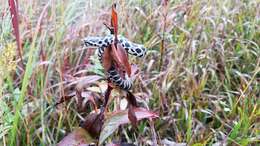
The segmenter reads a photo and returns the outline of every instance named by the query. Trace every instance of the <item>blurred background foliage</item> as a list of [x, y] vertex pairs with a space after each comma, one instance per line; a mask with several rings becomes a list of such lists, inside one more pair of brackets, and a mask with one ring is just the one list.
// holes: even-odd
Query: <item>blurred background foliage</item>
[[[118, 1], [119, 33], [135, 42], [142, 43], [149, 49], [145, 58], [141, 60], [130, 58], [131, 62], [139, 65], [141, 72], [134, 84], [133, 91], [141, 105], [158, 113], [160, 117], [154, 121], [158, 145], [186, 144], [191, 145], [256, 145], [260, 143], [260, 35], [260, 0], [169, 0], [167, 5], [163, 5], [159, 0], [124, 0]], [[86, 116], [94, 108], [89, 104], [85, 105], [83, 111], [79, 111], [77, 105], [79, 101], [74, 98], [65, 104], [54, 107], [55, 103], [63, 97], [76, 97], [75, 91], [82, 77], [98, 75], [104, 78], [84, 87], [84, 93], [95, 92], [94, 97], [101, 101], [105, 81], [105, 77], [101, 66], [97, 58], [97, 53], [95, 49], [85, 49], [82, 45], [82, 39], [87, 36], [103, 36], [109, 33], [102, 22], [110, 22], [111, 0], [19, 0], [19, 25], [23, 56], [23, 62], [26, 68], [19, 65], [20, 59], [17, 54], [8, 5], [8, 1], [0, 0], [0, 82], [1, 86], [0, 113], [0, 145], [9, 145], [9, 141], [15, 141], [15, 145], [56, 145], [66, 134], [79, 125], [80, 120]], [[136, 129], [129, 125], [123, 126], [106, 141], [121, 140], [139, 145], [152, 145], [151, 130], [148, 121], [141, 121]], [[118, 102], [116, 97], [110, 108], [115, 109]]]

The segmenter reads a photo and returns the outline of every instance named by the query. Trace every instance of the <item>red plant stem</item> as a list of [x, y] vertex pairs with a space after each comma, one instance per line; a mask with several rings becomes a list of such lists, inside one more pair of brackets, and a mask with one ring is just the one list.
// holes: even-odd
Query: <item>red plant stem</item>
[[101, 113], [102, 113], [106, 110], [109, 98], [110, 95], [112, 90], [113, 90], [113, 86], [112, 88], [109, 84], [109, 80], [108, 83], [108, 87], [105, 93], [105, 95], [104, 104], [101, 109]]
[[13, 32], [15, 36], [17, 45], [18, 53], [21, 60], [21, 63], [24, 68], [22, 53], [22, 47], [20, 39], [19, 28], [19, 23], [18, 8], [18, 0], [10, 0], [9, 1], [8, 0], [10, 9], [12, 24], [13, 28]]

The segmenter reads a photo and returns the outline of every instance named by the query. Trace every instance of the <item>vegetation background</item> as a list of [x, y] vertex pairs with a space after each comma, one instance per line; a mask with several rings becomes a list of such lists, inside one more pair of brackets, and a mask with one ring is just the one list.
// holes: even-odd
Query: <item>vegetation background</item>
[[[158, 0], [124, 0], [118, 2], [119, 32], [131, 40], [145, 45], [148, 50], [146, 57], [142, 61], [131, 57], [130, 61], [140, 66], [141, 72], [134, 84], [133, 91], [141, 105], [159, 114], [159, 118], [154, 119], [152, 123], [145, 119], [139, 122], [137, 128], [133, 128], [130, 124], [123, 125], [108, 138], [106, 142], [123, 140], [138, 145], [162, 145], [192, 145], [196, 146], [207, 145], [260, 145], [260, 0], [169, 0], [167, 4]], [[21, 49], [17, 49], [16, 40], [12, 32], [13, 28], [7, 0], [0, 0], [0, 108], [0, 145], [55, 145], [67, 134], [79, 126], [80, 121], [93, 110], [92, 104], [87, 104], [82, 112], [78, 110], [78, 102], [75, 91], [83, 78], [88, 88], [83, 88], [86, 101], [93, 92], [95, 99], [102, 100], [102, 94], [105, 88], [105, 77], [101, 66], [97, 58], [95, 49], [84, 49], [81, 39], [87, 36], [102, 36], [108, 33], [102, 22], [110, 22], [111, 0], [19, 0], [18, 8]], [[114, 112], [120, 99], [116, 98], [111, 102], [110, 110]], [[74, 97], [58, 106], [53, 106], [64, 97]], [[154, 128], [156, 135], [152, 134]]]

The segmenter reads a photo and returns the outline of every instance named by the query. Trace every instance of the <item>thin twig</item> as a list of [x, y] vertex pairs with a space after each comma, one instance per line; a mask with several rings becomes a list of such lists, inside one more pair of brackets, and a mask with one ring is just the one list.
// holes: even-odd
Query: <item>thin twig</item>
[[163, 64], [163, 57], [165, 50], [165, 33], [166, 29], [167, 13], [167, 3], [168, 5], [167, 1], [163, 1], [162, 3], [163, 9], [163, 15], [162, 13], [163, 19], [163, 26], [162, 30], [163, 28], [162, 32], [163, 30], [162, 34], [162, 38], [160, 46], [160, 61], [159, 70], [160, 72]]

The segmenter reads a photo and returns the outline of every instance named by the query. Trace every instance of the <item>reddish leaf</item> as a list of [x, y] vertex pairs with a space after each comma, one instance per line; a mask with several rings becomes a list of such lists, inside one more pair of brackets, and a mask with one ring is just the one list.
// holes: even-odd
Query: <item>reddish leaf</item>
[[86, 117], [84, 122], [80, 124], [80, 126], [88, 131], [90, 135], [94, 137], [98, 137], [99, 135], [104, 122], [104, 117], [103, 113], [97, 114], [99, 113], [92, 113], [90, 114]]
[[76, 88], [77, 103], [78, 111], [80, 112], [84, 112], [86, 108], [86, 103], [90, 102], [93, 106], [96, 113], [97, 111], [97, 107], [96, 102], [91, 92], [83, 92], [82, 89], [80, 89]]
[[131, 66], [128, 60], [128, 56], [125, 50], [121, 45], [122, 44], [117, 44], [117, 48], [118, 56], [120, 59], [122, 64], [125, 68], [125, 70], [129, 77], [131, 76]]
[[82, 145], [81, 146], [95, 143], [95, 140], [91, 137], [87, 131], [82, 128], [77, 128], [72, 132], [70, 133], [61, 140], [57, 145], [58, 146], [78, 146]]
[[104, 68], [104, 69], [106, 72], [111, 68], [112, 62], [112, 58], [110, 53], [111, 51], [111, 47], [107, 47], [109, 48], [104, 49], [104, 52], [102, 60], [102, 64]]
[[114, 30], [115, 39], [115, 43], [117, 43], [117, 39], [118, 29], [118, 20], [117, 13], [115, 9], [116, 9], [116, 4], [113, 4], [112, 6], [111, 21], [111, 25], [113, 26]]
[[126, 99], [127, 99], [129, 104], [135, 107], [139, 106], [137, 104], [136, 98], [132, 93], [128, 91], [127, 94]]
[[126, 52], [120, 44], [117, 44], [117, 49], [114, 44], [110, 45], [112, 46], [112, 55], [113, 59], [117, 65], [120, 72], [120, 70], [122, 71], [126, 71], [129, 77], [131, 76], [131, 66], [129, 62], [128, 61], [128, 57]]
[[137, 125], [137, 118], [135, 114], [134, 107], [133, 105], [129, 105], [128, 114], [128, 118], [134, 127], [138, 126]]
[[20, 61], [24, 60], [22, 58], [22, 48], [20, 40], [19, 27], [19, 22], [18, 7], [18, 0], [10, 0], [8, 1], [9, 3], [10, 11], [12, 18], [13, 33], [14, 33], [17, 45], [17, 47], [20, 59], [22, 60]]
[[[107, 115], [107, 119], [106, 119], [101, 132], [100, 135], [99, 139], [100, 145], [116, 130], [119, 126], [123, 124], [130, 123], [130, 121], [128, 117], [128, 111], [126, 110], [122, 111], [118, 111], [109, 115]], [[133, 112], [135, 112], [135, 113], [137, 120], [137, 121], [141, 120], [145, 118], [157, 118], [158, 116], [158, 115], [150, 111], [143, 108], [135, 108], [134, 107]]]
[[[90, 84], [95, 82], [100, 79], [101, 79], [101, 77], [96, 75], [89, 75], [91, 76], [81, 77], [79, 78], [73, 82], [69, 84], [70, 86], [74, 84], [78, 84], [76, 86], [76, 93], [78, 101], [78, 107], [79, 111], [84, 111], [84, 107], [85, 105], [86, 104], [82, 105], [83, 101], [83, 99], [86, 99], [87, 97], [87, 101], [90, 101], [94, 107], [96, 111], [96, 104], [94, 99], [90, 92], [83, 92], [83, 89], [89, 85]], [[87, 93], [86, 94], [84, 98], [83, 93]]]

